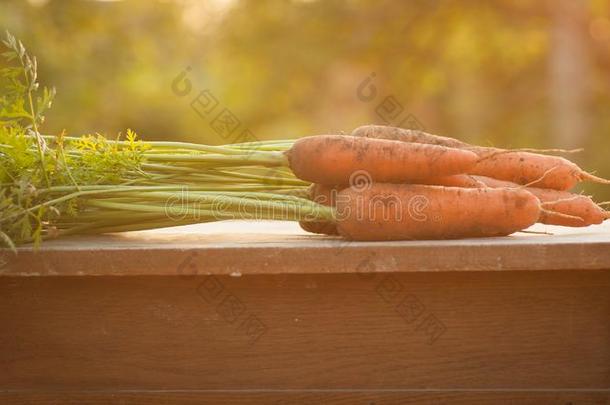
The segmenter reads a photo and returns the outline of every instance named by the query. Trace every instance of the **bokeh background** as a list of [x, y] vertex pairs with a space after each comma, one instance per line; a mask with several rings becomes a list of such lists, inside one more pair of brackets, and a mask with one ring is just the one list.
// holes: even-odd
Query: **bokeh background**
[[[294, 138], [311, 134], [347, 132], [367, 122], [417, 128], [478, 143], [508, 147], [568, 148], [585, 147], [586, 151], [573, 157], [586, 169], [610, 178], [610, 2], [606, 0], [531, 1], [527, 0], [464, 1], [326, 0], [171, 0], [95, 1], [59, 0], [1, 0], [0, 25], [19, 37], [39, 60], [41, 80], [59, 90], [53, 109], [48, 113], [45, 132], [55, 133], [65, 129], [71, 135], [98, 132], [110, 135], [132, 127], [145, 139], [175, 139], [218, 144], [240, 140], [244, 131], [258, 139]], [[213, 122], [218, 115], [235, 123], [235, 136], [215, 132]], [[587, 185], [585, 189], [599, 200], [610, 200], [610, 186]]]

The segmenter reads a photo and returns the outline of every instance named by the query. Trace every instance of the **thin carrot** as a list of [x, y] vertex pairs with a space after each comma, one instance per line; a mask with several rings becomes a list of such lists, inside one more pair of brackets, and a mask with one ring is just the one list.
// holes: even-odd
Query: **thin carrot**
[[359, 172], [376, 182], [398, 183], [466, 172], [474, 167], [478, 159], [475, 153], [464, 150], [420, 143], [410, 143], [381, 139], [372, 139], [338, 135], [320, 135], [299, 139], [286, 153], [290, 168], [298, 178], [314, 183], [330, 185], [339, 184], [349, 184], [354, 174]]
[[532, 187], [524, 187], [515, 183], [482, 176], [456, 175], [442, 178], [432, 179], [429, 184], [475, 188], [485, 187], [496, 188], [524, 188], [538, 198], [544, 210], [540, 218], [540, 223], [573, 227], [582, 227], [599, 224], [610, 218], [610, 213], [601, 208], [601, 204], [596, 204], [590, 197], [565, 191]]
[[388, 139], [405, 142], [431, 144], [441, 146], [457, 148], [468, 148], [470, 145], [457, 139], [429, 134], [419, 130], [407, 129], [395, 127], [378, 125], [364, 125], [353, 130], [351, 135], [354, 136], [378, 139]]
[[[610, 213], [606, 211], [593, 201], [591, 197], [584, 195], [571, 193], [566, 191], [539, 188], [535, 187], [527, 187], [526, 189], [533, 194], [542, 202], [543, 206], [546, 210], [569, 216], [581, 218], [581, 221], [553, 215], [547, 215], [542, 217], [540, 222], [545, 224], [579, 227], [600, 224], [610, 218]], [[475, 180], [482, 182], [491, 187], [519, 187], [516, 184], [479, 176], [473, 176]]]
[[537, 198], [526, 190], [518, 189], [464, 188], [418, 185], [390, 184], [378, 183], [363, 191], [356, 190], [352, 187], [342, 191], [338, 195], [336, 213], [339, 233], [346, 238], [354, 240], [413, 240], [505, 236], [527, 228], [537, 222], [541, 212], [540, 203]]
[[586, 224], [583, 218], [573, 215], [564, 214], [560, 212], [552, 210], [547, 209], [546, 210], [542, 204], [543, 208], [541, 210], [541, 215], [538, 221], [540, 223], [551, 225], [557, 225], [569, 227], [585, 227], [591, 224]]
[[588, 180], [603, 183], [610, 182], [587, 173], [574, 163], [562, 157], [545, 155], [526, 152], [514, 152], [497, 154], [491, 151], [479, 152], [481, 159], [469, 173], [509, 181], [520, 184], [529, 184], [541, 188], [546, 188], [565, 191], [574, 187], [578, 182]]
[[[519, 149], [511, 150], [471, 145], [456, 139], [429, 134], [421, 131], [375, 125], [369, 125], [357, 128], [353, 131], [351, 135], [379, 139], [390, 139], [411, 142], [439, 145], [469, 150], [477, 154], [480, 158], [476, 165], [467, 173], [505, 180], [520, 184], [530, 184], [542, 188], [550, 188], [560, 190], [569, 190], [580, 181], [589, 181], [606, 184], [610, 184], [610, 180], [603, 179], [585, 171], [574, 163], [562, 157], [545, 155], [538, 153], [533, 153], [534, 149]], [[579, 150], [568, 151], [556, 149], [546, 151], [571, 153]]]

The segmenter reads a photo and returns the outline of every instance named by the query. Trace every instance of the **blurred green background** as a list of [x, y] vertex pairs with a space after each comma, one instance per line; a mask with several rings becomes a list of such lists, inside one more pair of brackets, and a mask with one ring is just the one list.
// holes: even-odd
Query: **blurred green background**
[[[610, 178], [610, 3], [606, 0], [569, 0], [532, 2], [525, 0], [468, 1], [312, 0], [196, 0], [152, 1], [1, 0], [0, 25], [19, 37], [39, 60], [41, 82], [56, 86], [59, 94], [47, 120], [45, 132], [55, 133], [64, 129], [71, 135], [95, 132], [113, 134], [131, 127], [145, 139], [176, 139], [216, 144], [242, 140], [244, 131], [258, 139], [293, 138], [310, 134], [347, 132], [367, 122], [418, 128], [478, 143], [508, 147], [570, 148], [583, 146], [587, 150], [573, 158], [586, 169]], [[610, 200], [610, 186], [585, 186], [599, 200]], [[217, 115], [236, 131], [230, 134], [213, 129]]]

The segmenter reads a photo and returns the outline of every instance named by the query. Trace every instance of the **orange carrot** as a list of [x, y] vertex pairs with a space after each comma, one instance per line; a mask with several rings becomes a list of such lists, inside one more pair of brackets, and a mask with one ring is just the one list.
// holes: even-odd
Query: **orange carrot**
[[352, 240], [403, 240], [448, 239], [475, 237], [505, 236], [524, 229], [534, 224], [540, 216], [541, 209], [539, 200], [530, 193], [521, 189], [462, 188], [419, 185], [389, 184], [378, 183], [363, 191], [351, 187], [340, 192], [337, 198], [337, 206], [338, 230], [341, 235]]
[[431, 180], [428, 184], [475, 188], [485, 187], [496, 188], [523, 188], [538, 198], [544, 209], [539, 220], [540, 223], [573, 227], [583, 227], [601, 223], [610, 217], [610, 213], [604, 210], [589, 197], [584, 195], [575, 194], [565, 191], [532, 187], [524, 187], [515, 183], [504, 181], [482, 176], [456, 175]]
[[574, 163], [562, 157], [523, 152], [490, 151], [487, 147], [485, 152], [480, 152], [481, 159], [469, 173], [504, 180], [523, 185], [530, 185], [542, 188], [547, 188], [564, 191], [573, 188], [578, 182], [588, 180], [603, 183], [610, 182], [592, 175], [584, 171]]
[[422, 131], [388, 126], [374, 125], [364, 125], [353, 130], [351, 135], [355, 136], [379, 139], [387, 139], [405, 142], [431, 144], [448, 147], [459, 148], [465, 148], [470, 147], [470, 145], [456, 139], [452, 138], [429, 134]]
[[[319, 204], [330, 206], [335, 206], [335, 202], [336, 196], [339, 191], [338, 187], [313, 184], [309, 188], [309, 199]], [[331, 222], [323, 221], [307, 222], [309, 221], [299, 221], [299, 225], [306, 231], [313, 233], [331, 235], [338, 235], [338, 231], [335, 223]]]
[[[591, 197], [559, 190], [536, 188], [538, 187], [527, 187], [526, 189], [533, 194], [540, 200], [545, 211], [541, 217], [540, 222], [545, 224], [578, 227], [583, 227], [591, 225], [600, 224], [610, 217], [610, 213], [603, 209], [593, 201]], [[489, 187], [520, 187], [519, 185], [512, 183], [495, 179], [479, 176], [473, 176], [474, 180], [485, 184]], [[569, 218], [569, 216], [578, 218]]]
[[541, 188], [548, 188], [560, 190], [569, 190], [577, 183], [581, 181], [591, 181], [610, 185], [610, 180], [603, 179], [586, 172], [572, 162], [562, 157], [534, 153], [530, 150], [507, 150], [495, 148], [474, 146], [455, 139], [429, 134], [419, 131], [376, 125], [369, 125], [357, 128], [353, 131], [351, 135], [379, 139], [388, 139], [453, 147], [475, 152], [480, 158], [477, 164], [467, 173], [505, 180], [524, 185], [534, 185]]
[[470, 151], [420, 143], [410, 143], [381, 139], [374, 139], [337, 135], [320, 135], [299, 139], [286, 153], [290, 168], [296, 176], [303, 180], [325, 185], [350, 184], [355, 174], [361, 173], [376, 182], [398, 183], [467, 172], [474, 167], [478, 159], [477, 155]]

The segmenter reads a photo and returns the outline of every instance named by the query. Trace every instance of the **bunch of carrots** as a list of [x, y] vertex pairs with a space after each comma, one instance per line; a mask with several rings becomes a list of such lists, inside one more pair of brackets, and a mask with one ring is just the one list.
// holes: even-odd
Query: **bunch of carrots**
[[351, 240], [408, 240], [503, 236], [524, 230], [535, 223], [580, 227], [602, 223], [610, 214], [589, 197], [568, 191], [579, 181], [610, 182], [587, 173], [565, 158], [540, 153], [554, 151], [508, 150], [470, 145], [455, 139], [399, 128], [371, 125], [358, 128], [348, 135], [318, 135], [295, 140], [266, 141], [216, 146], [178, 142], [143, 142], [130, 130], [125, 138], [108, 139], [99, 135], [74, 137], [42, 134], [43, 112], [50, 107], [55, 91], [38, 86], [35, 59], [30, 57], [21, 43], [7, 33], [5, 56], [10, 66], [0, 70], [0, 243], [9, 246], [65, 236], [130, 231], [230, 219], [267, 219], [299, 221], [303, 228], [312, 232], [342, 236]]
[[[599, 224], [610, 217], [610, 213], [601, 207], [608, 203], [596, 204], [590, 197], [569, 192], [579, 181], [592, 181], [606, 184], [610, 182], [586, 172], [567, 159], [526, 149], [509, 150], [471, 145], [455, 139], [433, 135], [420, 131], [374, 125], [356, 128], [350, 135], [327, 135], [305, 138], [297, 141], [286, 153], [295, 176], [315, 183], [310, 189], [310, 197], [313, 201], [336, 207], [335, 218], [333, 222], [301, 222], [302, 227], [311, 232], [340, 235], [353, 240], [404, 240], [505, 236], [525, 229], [538, 222], [546, 224], [577, 227]], [[366, 173], [371, 184], [365, 187], [350, 183], [353, 173]]]

